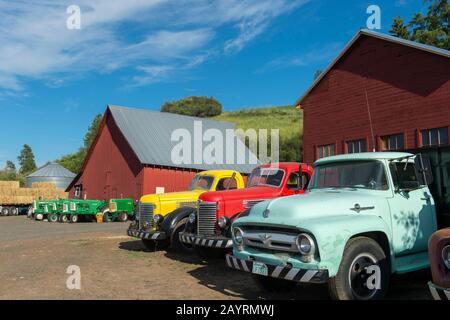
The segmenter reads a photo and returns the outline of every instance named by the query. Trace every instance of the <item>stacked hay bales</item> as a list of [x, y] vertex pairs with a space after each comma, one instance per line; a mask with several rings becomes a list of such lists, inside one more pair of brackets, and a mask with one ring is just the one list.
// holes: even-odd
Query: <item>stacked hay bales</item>
[[64, 199], [68, 198], [68, 194], [62, 189], [56, 188], [55, 184], [47, 182], [34, 182], [31, 188], [20, 188], [19, 181], [0, 181], [0, 205], [18, 205], [16, 206], [31, 204], [35, 200], [45, 200]]

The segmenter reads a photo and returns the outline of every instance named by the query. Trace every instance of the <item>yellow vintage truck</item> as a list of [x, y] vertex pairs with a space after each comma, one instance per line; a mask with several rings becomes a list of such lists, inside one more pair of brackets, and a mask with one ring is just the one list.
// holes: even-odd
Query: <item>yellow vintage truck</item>
[[239, 172], [231, 170], [210, 170], [201, 172], [195, 175], [187, 191], [161, 194], [157, 194], [143, 195], [138, 203], [136, 217], [135, 221], [132, 222], [127, 232], [129, 236], [141, 239], [146, 248], [150, 250], [154, 250], [158, 248], [164, 249], [170, 246], [177, 251], [192, 251], [193, 247], [180, 241], [179, 234], [183, 231], [188, 220], [189, 215], [196, 210], [198, 198], [202, 193], [210, 191], [220, 191], [245, 188], [245, 183], [244, 178]]

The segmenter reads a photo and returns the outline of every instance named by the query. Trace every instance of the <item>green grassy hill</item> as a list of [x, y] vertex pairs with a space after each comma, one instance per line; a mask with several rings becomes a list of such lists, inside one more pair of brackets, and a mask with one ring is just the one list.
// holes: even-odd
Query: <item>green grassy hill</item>
[[303, 145], [302, 146], [303, 130], [303, 111], [291, 106], [284, 106], [280, 107], [267, 107], [246, 109], [230, 112], [225, 112], [218, 116], [211, 118], [212, 119], [235, 123], [237, 129], [241, 129], [245, 130], [252, 128], [256, 130], [261, 129], [268, 129], [268, 135], [270, 138], [270, 129], [279, 129], [280, 137], [280, 161], [301, 161]]

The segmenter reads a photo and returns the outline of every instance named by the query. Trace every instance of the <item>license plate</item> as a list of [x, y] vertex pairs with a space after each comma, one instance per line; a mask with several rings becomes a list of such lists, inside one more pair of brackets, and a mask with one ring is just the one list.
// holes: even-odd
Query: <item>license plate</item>
[[268, 270], [267, 265], [259, 262], [253, 262], [252, 273], [265, 276], [268, 276]]

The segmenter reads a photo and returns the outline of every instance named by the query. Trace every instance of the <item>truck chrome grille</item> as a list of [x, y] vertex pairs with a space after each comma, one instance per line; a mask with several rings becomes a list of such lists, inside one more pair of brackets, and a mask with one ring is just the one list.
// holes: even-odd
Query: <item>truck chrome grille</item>
[[148, 225], [152, 225], [153, 223], [154, 204], [152, 203], [139, 203], [139, 226], [140, 230], [143, 226], [143, 222], [147, 222]]
[[197, 225], [197, 231], [198, 235], [214, 235], [215, 233], [216, 218], [217, 204], [214, 202], [200, 202], [197, 210], [198, 214]]
[[243, 200], [243, 206], [245, 209], [249, 209], [252, 208], [252, 207], [260, 202], [267, 200], [265, 199], [257, 199], [253, 200]]
[[251, 247], [259, 250], [272, 252], [275, 251], [281, 251], [294, 253], [298, 253], [298, 249], [296, 243], [297, 233], [289, 233], [260, 230], [244, 230], [244, 246]]

